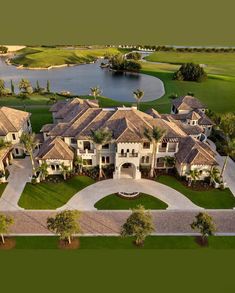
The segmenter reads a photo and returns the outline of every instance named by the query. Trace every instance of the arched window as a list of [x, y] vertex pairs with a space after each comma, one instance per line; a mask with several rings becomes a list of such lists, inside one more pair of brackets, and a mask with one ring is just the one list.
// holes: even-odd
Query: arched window
[[142, 156], [141, 161], [141, 163], [145, 163], [145, 156]]
[[133, 148], [132, 150], [132, 154], [134, 155], [135, 154], [135, 150]]
[[127, 149], [127, 153], [129, 153], [129, 149]]
[[123, 156], [124, 152], [124, 149], [121, 149], [121, 153]]
[[146, 156], [146, 163], [149, 163], [149, 156]]

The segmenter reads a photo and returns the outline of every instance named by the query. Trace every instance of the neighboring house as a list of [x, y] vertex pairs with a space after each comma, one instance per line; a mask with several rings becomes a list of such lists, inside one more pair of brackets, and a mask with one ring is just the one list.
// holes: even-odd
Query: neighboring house
[[182, 121], [184, 123], [195, 126], [197, 125], [203, 128], [203, 133], [206, 137], [210, 136], [212, 129], [212, 128], [214, 124], [205, 113], [206, 111], [206, 106], [201, 103], [197, 98], [190, 96], [182, 96], [184, 97], [177, 98], [172, 101], [171, 115], [167, 115], [173, 119]]
[[[164, 130], [165, 132], [164, 136], [157, 146], [157, 150], [155, 156], [156, 160], [156, 164], [155, 168], [161, 169], [166, 167], [164, 158], [169, 156], [176, 159], [176, 167], [180, 175], [185, 175], [189, 170], [198, 166], [204, 170], [208, 170], [216, 164], [215, 159], [215, 155], [204, 142], [200, 142], [201, 136], [205, 129], [197, 123], [186, 123], [187, 119], [191, 121], [202, 119], [197, 115], [197, 109], [195, 109], [195, 114], [189, 115], [185, 122], [183, 119], [176, 119], [173, 114], [159, 114], [156, 110], [150, 109], [147, 114], [134, 107], [99, 108], [98, 104], [85, 100], [81, 103], [81, 99], [76, 99], [65, 103], [59, 102], [52, 106], [52, 110], [54, 120], [53, 124], [45, 125], [41, 130], [44, 140], [37, 157], [40, 164], [45, 159], [55, 173], [50, 170], [50, 174], [57, 174], [61, 171], [60, 164], [65, 161], [72, 168], [73, 163], [72, 148], [75, 155], [81, 157], [84, 167], [93, 167], [99, 164], [99, 152], [97, 152], [96, 147], [92, 140], [92, 132], [101, 128], [108, 128], [112, 134], [112, 141], [108, 144], [103, 146], [101, 152], [102, 165], [114, 165], [114, 178], [130, 177], [136, 179], [141, 178], [141, 167], [150, 167], [152, 158], [152, 144], [148, 141], [144, 135], [145, 128], [151, 131], [155, 126]], [[190, 147], [194, 154], [195, 150], [200, 146], [199, 153], [194, 159], [186, 159], [182, 152], [185, 146]], [[198, 161], [199, 156], [203, 156], [204, 160]], [[64, 160], [65, 154], [69, 154]], [[54, 170], [53, 165], [57, 165]]]
[[30, 120], [31, 113], [6, 107], [2, 106], [4, 107], [0, 107], [0, 139], [1, 139], [6, 142], [10, 142], [12, 145], [12, 152], [14, 157], [22, 156], [24, 154], [24, 150], [22, 145], [20, 143], [20, 138], [23, 132], [31, 133], [32, 130]]

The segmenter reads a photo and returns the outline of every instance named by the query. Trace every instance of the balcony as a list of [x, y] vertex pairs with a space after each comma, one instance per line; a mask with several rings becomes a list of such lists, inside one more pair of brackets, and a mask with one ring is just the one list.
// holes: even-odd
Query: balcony
[[176, 151], [176, 147], [169, 147], [168, 150], [168, 152], [172, 152], [175, 153]]
[[124, 157], [133, 158], [134, 157], [138, 157], [139, 154], [137, 153], [118, 153], [118, 157], [121, 157], [119, 158]]
[[161, 145], [158, 149], [158, 152], [166, 152], [167, 148], [165, 147], [161, 147]]
[[89, 149], [81, 150], [83, 149], [78, 149], [77, 152], [78, 156], [80, 153], [80, 155], [89, 154], [95, 154], [95, 149], [87, 150]]

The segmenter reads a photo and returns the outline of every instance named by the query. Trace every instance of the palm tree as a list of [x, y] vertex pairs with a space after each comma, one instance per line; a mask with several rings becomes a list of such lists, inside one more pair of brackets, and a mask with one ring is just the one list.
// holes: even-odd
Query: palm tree
[[67, 178], [67, 176], [71, 174], [71, 171], [68, 166], [65, 166], [63, 162], [60, 166], [61, 166], [62, 172], [64, 179], [65, 181]]
[[212, 185], [213, 181], [215, 181], [218, 177], [219, 179], [220, 173], [219, 169], [215, 166], [214, 166], [209, 170], [205, 170], [209, 173], [210, 179], [210, 185]]
[[20, 136], [20, 141], [23, 145], [25, 149], [28, 153], [30, 155], [31, 163], [32, 163], [33, 175], [35, 175], [35, 165], [34, 161], [33, 152], [35, 148], [38, 144], [38, 139], [37, 141], [35, 133], [22, 133], [21, 138]]
[[40, 173], [41, 179], [44, 180], [45, 180], [45, 179], [48, 175], [48, 166], [46, 162], [43, 162], [37, 169], [37, 171], [41, 172]]
[[144, 95], [144, 91], [140, 89], [137, 89], [137, 90], [133, 92], [134, 98], [136, 99], [137, 103], [137, 109], [139, 109], [139, 106], [140, 102], [142, 99]]
[[191, 184], [191, 182], [195, 182], [196, 180], [200, 178], [200, 171], [199, 173], [198, 169], [192, 169], [186, 174], [188, 175], [190, 179], [189, 182], [189, 187]]
[[78, 168], [80, 175], [82, 172], [82, 166], [83, 160], [81, 156], [76, 156], [74, 160], [74, 165], [76, 169]]
[[227, 163], [229, 156], [235, 156], [235, 138], [231, 139], [228, 139], [227, 144], [228, 145], [225, 145], [224, 149], [226, 153], [226, 157], [222, 168], [221, 175], [222, 177], [224, 173], [227, 165]]
[[91, 130], [92, 139], [95, 145], [98, 152], [99, 162], [99, 179], [103, 176], [102, 167], [101, 154], [102, 146], [111, 142], [112, 138], [112, 134], [110, 130], [107, 128], [102, 128], [95, 131]]
[[145, 128], [144, 133], [144, 135], [153, 146], [152, 151], [151, 161], [151, 165], [150, 176], [153, 177], [154, 175], [155, 162], [156, 158], [156, 153], [157, 145], [163, 137], [165, 133], [165, 130], [163, 130], [157, 127], [153, 127], [151, 130], [151, 132], [149, 129]]
[[169, 168], [174, 166], [175, 162], [175, 158], [170, 156], [165, 156], [164, 158], [164, 162], [166, 169], [167, 174], [169, 169]]
[[0, 149], [2, 149], [7, 148], [12, 146], [12, 143], [7, 141], [5, 141], [2, 139], [0, 139]]
[[95, 86], [97, 87], [90, 88], [92, 96], [95, 98], [95, 101], [98, 95], [99, 97], [102, 93], [101, 88], [100, 90], [99, 86]]

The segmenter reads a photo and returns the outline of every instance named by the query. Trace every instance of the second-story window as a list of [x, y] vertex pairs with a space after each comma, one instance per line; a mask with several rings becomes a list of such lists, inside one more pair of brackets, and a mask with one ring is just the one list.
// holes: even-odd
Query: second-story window
[[86, 150], [90, 150], [91, 149], [91, 145], [89, 141], [85, 141], [83, 142], [84, 150], [88, 149]]
[[76, 144], [77, 142], [77, 140], [75, 138], [71, 138], [71, 144]]
[[28, 119], [27, 122], [27, 126], [30, 127], [30, 123]]
[[168, 147], [167, 146], [167, 143], [166, 142], [162, 142], [162, 143], [161, 147], [164, 148]]
[[102, 146], [102, 149], [109, 149], [109, 144], [106, 144]]
[[13, 138], [11, 139], [16, 140], [16, 136], [13, 132], [12, 137]]
[[145, 149], [149, 149], [150, 147], [150, 142], [144, 142], [143, 145], [144, 150]]

